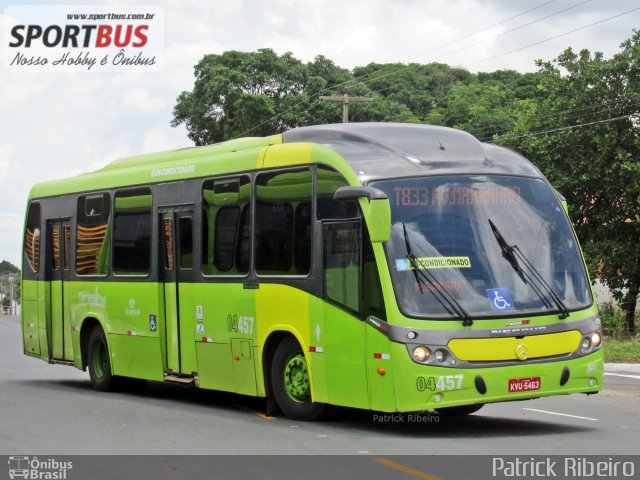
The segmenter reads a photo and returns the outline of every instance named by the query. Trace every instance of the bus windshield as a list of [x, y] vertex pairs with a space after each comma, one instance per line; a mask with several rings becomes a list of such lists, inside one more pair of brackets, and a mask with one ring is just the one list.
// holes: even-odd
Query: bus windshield
[[473, 318], [545, 314], [558, 311], [557, 305], [573, 310], [589, 306], [592, 300], [584, 266], [577, 242], [560, 202], [546, 182], [540, 179], [506, 176], [454, 175], [396, 179], [371, 182], [371, 186], [386, 192], [391, 204], [392, 228], [390, 241], [385, 245], [387, 258], [399, 307], [405, 315], [418, 318], [450, 318], [462, 309]]

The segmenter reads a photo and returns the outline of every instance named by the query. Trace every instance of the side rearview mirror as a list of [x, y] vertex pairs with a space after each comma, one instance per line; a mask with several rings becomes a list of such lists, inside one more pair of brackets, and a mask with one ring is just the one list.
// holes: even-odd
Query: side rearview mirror
[[391, 227], [391, 212], [389, 200], [385, 193], [380, 190], [371, 187], [355, 186], [345, 186], [337, 189], [334, 195], [334, 199], [359, 199], [364, 198], [368, 199], [368, 204], [362, 201], [361, 204], [368, 227], [370, 237], [372, 242], [379, 242], [383, 243], [389, 240]]

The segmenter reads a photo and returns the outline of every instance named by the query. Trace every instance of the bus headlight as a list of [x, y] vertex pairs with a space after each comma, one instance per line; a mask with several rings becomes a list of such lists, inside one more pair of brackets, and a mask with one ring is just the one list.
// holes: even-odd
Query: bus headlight
[[582, 340], [581, 345], [581, 349], [583, 352], [588, 350], [591, 346], [591, 342], [589, 338], [588, 337], [584, 337]]
[[446, 351], [440, 349], [435, 351], [434, 356], [436, 360], [436, 361], [440, 362], [440, 363], [445, 361], [447, 357]]
[[601, 342], [601, 336], [599, 332], [593, 332], [591, 336], [591, 344], [595, 347], [599, 346]]
[[413, 349], [413, 356], [415, 360], [422, 363], [426, 361], [429, 357], [430, 353], [428, 348], [423, 346], [418, 346]]

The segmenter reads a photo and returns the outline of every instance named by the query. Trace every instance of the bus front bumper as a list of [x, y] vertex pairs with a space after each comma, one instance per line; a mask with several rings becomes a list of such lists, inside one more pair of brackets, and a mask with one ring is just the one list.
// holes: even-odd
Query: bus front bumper
[[[406, 363], [396, 371], [404, 373], [397, 375], [395, 388], [397, 412], [409, 412], [463, 405], [521, 400], [546, 396], [579, 393], [597, 393], [602, 389], [604, 366], [602, 348], [594, 353], [571, 360], [551, 361], [544, 363], [523, 363], [518, 365], [477, 368], [449, 368], [419, 365], [406, 358]], [[407, 355], [405, 350], [397, 352], [398, 356]]]

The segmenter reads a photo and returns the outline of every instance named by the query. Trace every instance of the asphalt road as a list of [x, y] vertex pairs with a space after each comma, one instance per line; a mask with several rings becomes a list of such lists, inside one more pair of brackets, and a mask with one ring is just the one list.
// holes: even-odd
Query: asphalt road
[[265, 416], [263, 402], [249, 397], [197, 390], [191, 387], [151, 382], [139, 393], [99, 393], [91, 390], [88, 374], [67, 366], [51, 365], [23, 355], [18, 317], [0, 317], [0, 454], [8, 455], [34, 453], [41, 455], [124, 454], [255, 454], [420, 455], [446, 454], [531, 455], [639, 454], [638, 433], [640, 429], [640, 372], [619, 369], [605, 376], [605, 391], [598, 395], [576, 395], [490, 405], [471, 416], [459, 420], [424, 416], [419, 421], [378, 421], [377, 414], [344, 409], [333, 419], [318, 423], [307, 423]]

